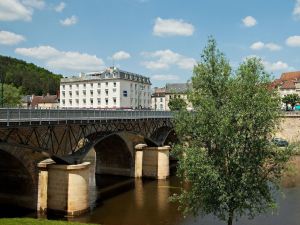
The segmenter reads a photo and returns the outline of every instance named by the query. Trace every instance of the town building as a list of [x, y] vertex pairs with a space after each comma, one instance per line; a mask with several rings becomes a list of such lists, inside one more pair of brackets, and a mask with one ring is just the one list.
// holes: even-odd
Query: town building
[[154, 92], [151, 96], [152, 102], [152, 109], [156, 110], [160, 110], [169, 111], [170, 109], [168, 105], [171, 99], [174, 98], [181, 98], [185, 100], [187, 104], [187, 109], [190, 110], [192, 109], [192, 105], [188, 102], [187, 97], [187, 93], [190, 88], [191, 88], [191, 84], [187, 83], [167, 83], [165, 87], [161, 88], [156, 88], [155, 87]]
[[59, 101], [60, 103], [59, 95], [51, 95], [48, 93], [45, 95], [40, 96], [34, 95], [27, 95], [22, 97], [21, 102], [22, 107], [27, 108], [46, 109], [55, 109], [59, 108]]
[[297, 72], [289, 72], [283, 73], [279, 79], [275, 79], [272, 83], [272, 87], [277, 89], [279, 93], [282, 98], [287, 95], [290, 94], [299, 94], [300, 92], [300, 85], [298, 84], [296, 84], [300, 82], [300, 71], [295, 71]]
[[60, 88], [60, 95], [61, 99], [60, 104], [60, 108], [96, 108], [119, 109], [149, 109], [151, 106], [151, 83], [149, 78], [141, 75], [121, 70], [115, 67], [110, 67], [101, 72], [83, 73], [76, 77], [64, 78], [61, 79]]
[[165, 88], [156, 88], [158, 87], [154, 88], [154, 91], [151, 96], [151, 108], [154, 110], [159, 110], [164, 111], [166, 110], [165, 93]]

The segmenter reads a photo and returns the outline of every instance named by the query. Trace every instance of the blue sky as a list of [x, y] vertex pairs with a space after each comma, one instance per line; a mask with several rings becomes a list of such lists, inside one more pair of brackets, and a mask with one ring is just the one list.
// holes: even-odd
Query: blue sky
[[168, 82], [185, 82], [191, 77], [193, 65], [200, 59], [200, 55], [209, 35], [213, 35], [216, 39], [219, 47], [226, 55], [235, 69], [246, 56], [256, 56], [261, 57], [266, 68], [274, 77], [278, 77], [282, 72], [300, 70], [300, 0], [274, 0], [270, 1], [252, 0], [120, 0], [0, 0], [0, 54], [15, 57], [38, 65], [65, 76], [76, 75], [80, 72], [98, 71], [113, 64], [125, 70], [142, 74], [150, 77], [154, 86], [161, 86]]

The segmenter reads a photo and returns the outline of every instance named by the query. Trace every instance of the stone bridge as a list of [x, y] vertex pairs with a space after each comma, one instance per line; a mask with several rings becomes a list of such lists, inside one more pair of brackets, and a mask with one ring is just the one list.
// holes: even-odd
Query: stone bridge
[[[56, 211], [65, 211], [72, 214], [86, 210], [88, 202], [88, 188], [86, 194], [78, 193], [79, 189], [74, 191], [73, 195], [79, 195], [84, 196], [85, 202], [81, 199], [81, 203], [74, 208], [68, 205], [76, 205], [74, 201], [70, 203], [72, 196], [65, 196], [67, 200], [61, 203], [62, 195], [72, 192], [72, 174], [79, 173], [73, 178], [77, 180], [78, 176], [84, 178], [74, 181], [78, 187], [80, 182], [86, 188], [95, 185], [95, 174], [110, 174], [137, 177], [145, 176], [165, 178], [169, 174], [164, 174], [166, 169], [159, 169], [158, 162], [164, 162], [161, 158], [167, 156], [164, 167], [169, 166], [168, 148], [163, 146], [176, 141], [176, 136], [173, 130], [171, 120], [171, 112], [153, 111], [128, 111], [88, 109], [80, 110], [72, 110], [66, 109], [62, 110], [24, 109], [0, 109], [0, 176], [4, 182], [0, 188], [0, 202], [6, 202], [25, 207], [38, 209], [42, 211], [52, 209]], [[63, 193], [58, 193], [64, 185], [67, 191]], [[137, 144], [143, 144], [136, 148]]]

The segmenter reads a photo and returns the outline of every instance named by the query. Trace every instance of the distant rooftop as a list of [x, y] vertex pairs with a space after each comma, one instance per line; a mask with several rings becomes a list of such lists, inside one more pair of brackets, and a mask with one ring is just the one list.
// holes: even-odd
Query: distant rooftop
[[98, 72], [81, 73], [79, 76], [75, 76], [67, 78], [62, 78], [60, 83], [78, 82], [90, 80], [95, 80], [114, 79], [118, 79], [129, 80], [146, 84], [151, 84], [150, 78], [148, 77], [142, 76], [142, 75], [126, 71], [120, 69], [115, 67], [110, 67], [102, 71]]
[[191, 85], [187, 83], [168, 83], [170, 84], [166, 84], [166, 93], [185, 93], [190, 89]]

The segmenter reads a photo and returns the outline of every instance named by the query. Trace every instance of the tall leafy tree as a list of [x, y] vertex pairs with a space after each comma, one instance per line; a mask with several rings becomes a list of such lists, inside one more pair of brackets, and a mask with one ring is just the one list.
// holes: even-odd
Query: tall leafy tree
[[242, 216], [247, 216], [251, 218], [275, 206], [274, 193], [278, 187], [278, 183], [285, 164], [289, 157], [289, 151], [276, 148], [269, 140], [276, 129], [278, 125], [280, 113], [278, 106], [281, 100], [274, 91], [267, 89], [270, 82], [268, 74], [264, 70], [262, 63], [257, 59], [249, 59], [241, 64], [235, 75], [232, 75], [231, 68], [224, 55], [218, 50], [214, 39], [209, 39], [207, 46], [204, 50], [201, 60], [195, 68], [192, 80], [193, 88], [189, 97], [194, 107], [194, 113], [183, 111], [176, 114], [174, 121], [176, 132], [181, 142], [175, 146], [175, 153], [179, 160], [178, 169], [178, 175], [190, 184], [189, 190], [182, 190], [181, 194], [173, 196], [173, 200], [178, 201], [182, 210], [186, 213], [199, 214], [212, 214], [232, 225], [234, 220]]
[[290, 104], [293, 110], [294, 109], [295, 105], [300, 102], [300, 98], [298, 94], [289, 94], [287, 95], [282, 98], [282, 102], [286, 104], [286, 112], [288, 109], [288, 104]]
[[187, 104], [184, 99], [177, 97], [175, 98], [173, 98], [169, 101], [168, 106], [169, 107], [171, 111], [176, 111], [184, 109], [186, 109], [187, 105]]
[[2, 102], [4, 106], [10, 106], [8, 107], [15, 106], [19, 106], [21, 103], [21, 95], [22, 91], [21, 88], [17, 88], [12, 85], [6, 84], [4, 84], [3, 87], [3, 97], [2, 94], [2, 84], [0, 87], [0, 102], [1, 106], [0, 107], [2, 106]]

